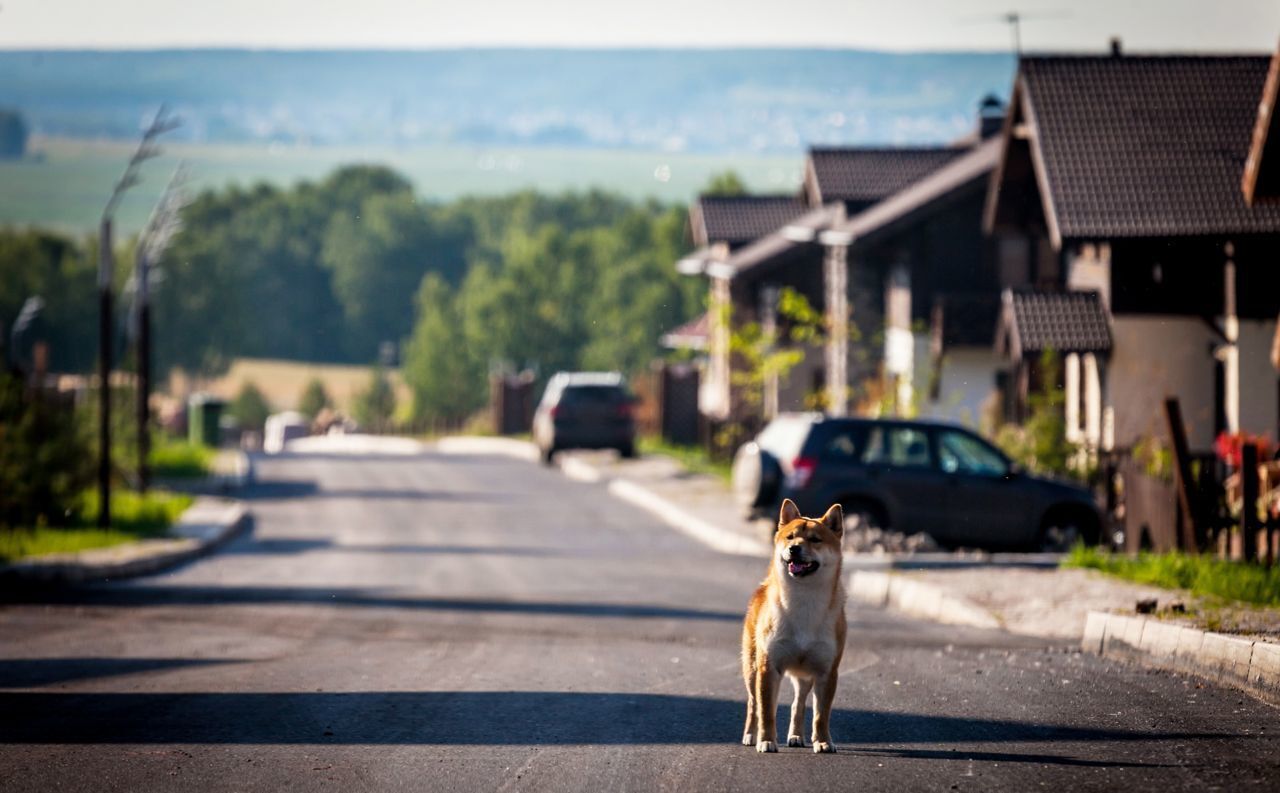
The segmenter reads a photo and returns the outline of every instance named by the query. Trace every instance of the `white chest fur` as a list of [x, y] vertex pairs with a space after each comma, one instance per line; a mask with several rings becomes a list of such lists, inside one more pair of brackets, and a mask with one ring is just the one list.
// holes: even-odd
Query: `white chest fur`
[[[838, 608], [834, 608], [831, 588], [822, 586], [791, 586], [773, 606], [770, 634], [763, 638], [769, 661], [784, 673], [805, 677], [827, 672], [836, 656], [836, 622], [840, 615]], [[815, 581], [804, 584], [819, 584]]]

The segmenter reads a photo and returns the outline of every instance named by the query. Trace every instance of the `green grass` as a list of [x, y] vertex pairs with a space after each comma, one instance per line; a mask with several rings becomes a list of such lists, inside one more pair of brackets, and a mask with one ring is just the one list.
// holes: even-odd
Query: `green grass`
[[727, 483], [731, 481], [731, 462], [712, 460], [704, 447], [698, 446], [675, 445], [655, 436], [644, 436], [639, 439], [638, 448], [642, 454], [657, 454], [672, 457], [682, 464], [690, 472], [714, 475]]
[[149, 461], [153, 476], [172, 479], [199, 478], [209, 475], [211, 471], [216, 452], [211, 448], [184, 440], [157, 437], [149, 454]]
[[77, 520], [72, 526], [0, 529], [0, 562], [10, 562], [24, 557], [108, 547], [135, 541], [142, 538], [163, 536], [167, 530], [192, 503], [192, 496], [161, 491], [140, 495], [131, 491], [112, 491], [112, 527], [104, 530], [92, 525], [97, 512], [97, 493], [87, 492], [82, 498]]
[[1097, 570], [1129, 581], [1161, 587], [1188, 590], [1195, 595], [1268, 606], [1280, 605], [1280, 568], [1268, 568], [1251, 564], [1221, 560], [1207, 556], [1192, 556], [1176, 552], [1160, 554], [1142, 553], [1134, 557], [1077, 546], [1063, 562], [1063, 566]]

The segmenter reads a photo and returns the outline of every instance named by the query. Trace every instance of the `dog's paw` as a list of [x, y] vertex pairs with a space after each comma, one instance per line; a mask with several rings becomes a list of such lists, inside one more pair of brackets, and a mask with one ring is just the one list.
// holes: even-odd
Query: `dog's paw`
[[775, 753], [778, 751], [777, 744], [773, 741], [768, 741], [762, 740], [756, 743], [756, 749], [758, 753]]
[[837, 746], [832, 742], [828, 741], [815, 741], [813, 744], [813, 749], [814, 753], [837, 753]]
[[788, 747], [804, 747], [806, 744], [802, 736], [798, 735], [789, 735], [787, 743]]
[[753, 733], [745, 732], [742, 741], [742, 745], [747, 746], [752, 746], [756, 744], [755, 738]]

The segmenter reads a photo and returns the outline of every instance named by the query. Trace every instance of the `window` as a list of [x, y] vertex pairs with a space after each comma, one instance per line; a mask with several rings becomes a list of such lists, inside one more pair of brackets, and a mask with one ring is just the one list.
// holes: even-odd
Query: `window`
[[993, 477], [1004, 477], [1008, 471], [1008, 464], [1000, 454], [986, 444], [971, 435], [944, 430], [939, 437], [939, 458], [942, 469], [949, 473], [965, 473]]
[[932, 467], [933, 463], [927, 435], [923, 430], [909, 427], [877, 427], [869, 434], [862, 462], [869, 464], [885, 464], [901, 467]]
[[836, 433], [825, 444], [822, 455], [824, 458], [845, 461], [857, 460], [864, 452], [866, 433], [865, 429], [859, 428], [849, 428]]

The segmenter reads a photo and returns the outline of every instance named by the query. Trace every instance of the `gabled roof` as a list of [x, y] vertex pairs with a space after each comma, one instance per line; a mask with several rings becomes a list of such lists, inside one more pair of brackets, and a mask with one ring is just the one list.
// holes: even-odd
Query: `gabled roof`
[[1046, 349], [1060, 353], [1103, 353], [1111, 350], [1110, 314], [1097, 293], [1077, 291], [1055, 292], [1005, 290], [1002, 296], [1003, 307], [996, 342], [997, 348], [1013, 359], [1037, 355]]
[[710, 330], [710, 313], [704, 313], [664, 334], [660, 340], [663, 347], [670, 349], [687, 349], [702, 350], [707, 348]]
[[966, 152], [966, 148], [921, 147], [907, 148], [879, 147], [813, 147], [806, 161], [805, 190], [810, 207], [837, 201], [856, 205], [861, 208], [898, 192]]
[[1247, 203], [1252, 207], [1256, 202], [1280, 199], [1280, 112], [1276, 112], [1276, 105], [1280, 98], [1280, 48], [1271, 60], [1259, 105], [1251, 143], [1242, 181], [1242, 187]]
[[820, 234], [843, 218], [842, 206], [838, 204], [811, 210], [783, 226], [734, 252], [724, 261], [709, 262], [704, 271], [713, 277], [734, 278], [747, 273], [769, 269], [774, 265], [785, 264], [814, 246]]
[[805, 212], [806, 208], [796, 196], [704, 196], [699, 197], [690, 208], [690, 224], [695, 245], [701, 247], [721, 242], [735, 248], [750, 242], [780, 227]]
[[938, 168], [899, 192], [849, 218], [824, 235], [824, 241], [836, 244], [856, 244], [901, 227], [924, 212], [942, 205], [946, 199], [963, 191], [967, 188], [985, 189], [991, 173], [996, 166], [1003, 145], [1001, 139], [997, 137], [985, 140], [978, 146], [961, 153]]
[[[1263, 233], [1280, 233], [1280, 206], [1248, 206], [1239, 188], [1269, 61], [1265, 56], [1028, 56], [1021, 59], [1005, 133], [1006, 153], [993, 184], [987, 216], [988, 228], [1000, 226], [1001, 194], [1012, 189], [1002, 175], [1028, 165], [1011, 162], [1009, 151], [1027, 151], [1007, 144], [1026, 140], [1049, 235], [1058, 247], [1067, 238], [1094, 239]], [[1024, 198], [1012, 195], [1007, 201], [1022, 203]]]

